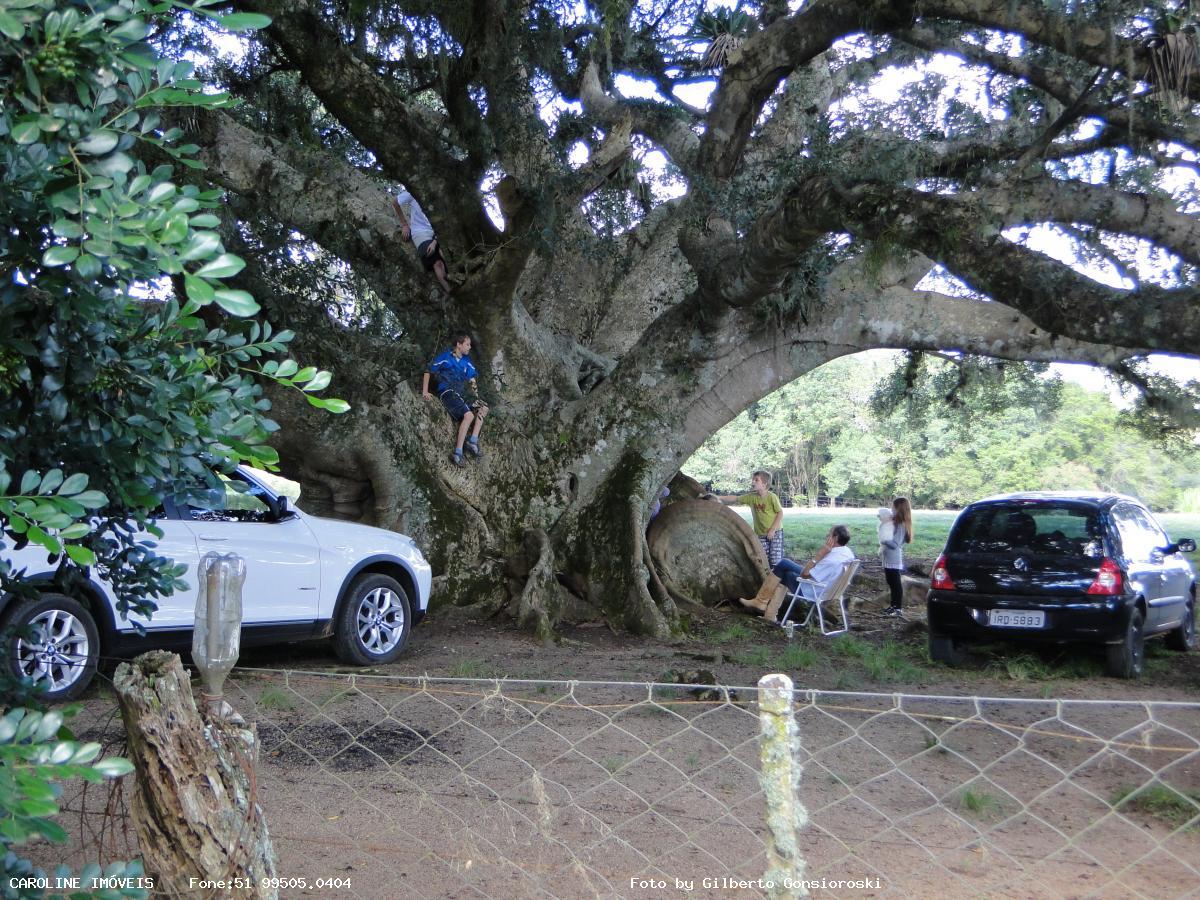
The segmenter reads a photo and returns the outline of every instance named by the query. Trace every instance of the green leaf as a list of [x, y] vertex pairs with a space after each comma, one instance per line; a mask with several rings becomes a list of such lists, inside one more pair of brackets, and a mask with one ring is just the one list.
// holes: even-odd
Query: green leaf
[[91, 526], [83, 522], [76, 522], [60, 530], [59, 537], [64, 540], [73, 540], [87, 535], [91, 530]]
[[64, 481], [64, 477], [61, 469], [53, 468], [46, 473], [42, 478], [37, 492], [42, 495], [50, 494], [58, 488]]
[[288, 359], [281, 363], [275, 373], [276, 377], [281, 378], [289, 377], [295, 374], [299, 368], [298, 364], [294, 360]]
[[93, 551], [86, 547], [76, 544], [67, 544], [64, 549], [68, 557], [79, 565], [88, 566], [96, 564], [96, 557]]
[[52, 229], [57, 236], [68, 239], [78, 238], [83, 235], [83, 230], [81, 225], [72, 219], [60, 218], [53, 223]]
[[[180, 255], [180, 261], [192, 261], [208, 257], [220, 249], [221, 243], [218, 235], [210, 231], [201, 231], [193, 234], [183, 249]], [[197, 274], [206, 276], [210, 274], [202, 268]], [[195, 226], [195, 218], [191, 222]]]
[[54, 537], [45, 532], [42, 528], [36, 525], [30, 525], [26, 533], [30, 541], [43, 547], [51, 553], [56, 554], [61, 553], [63, 548], [60, 542]]
[[236, 255], [224, 253], [200, 268], [195, 274], [199, 276], [210, 278], [226, 278], [238, 274], [245, 266], [244, 261]]
[[322, 370], [317, 372], [303, 389], [307, 392], [313, 392], [321, 390], [328, 386], [332, 378], [332, 372]]
[[157, 204], [173, 195], [177, 190], [175, 185], [169, 182], [161, 182], [153, 186], [149, 192], [147, 198], [147, 202], [151, 204]]
[[134, 17], [127, 20], [109, 32], [112, 37], [127, 43], [139, 42], [145, 38], [147, 33], [147, 25], [142, 19]]
[[58, 496], [67, 497], [72, 496], [77, 494], [86, 488], [89, 479], [87, 475], [82, 473], [74, 473], [63, 481], [57, 492]]
[[256, 301], [247, 291], [226, 289], [214, 291], [214, 299], [221, 307], [231, 314], [240, 317], [251, 316], [258, 312], [260, 308]]
[[111, 177], [124, 174], [134, 167], [134, 160], [127, 154], [123, 152], [114, 152], [88, 164], [88, 170], [94, 174]]
[[118, 757], [110, 757], [99, 761], [93, 764], [92, 768], [106, 777], [112, 778], [122, 776], [133, 771], [133, 765], [128, 760]]
[[253, 13], [236, 13], [216, 17], [218, 22], [223, 27], [233, 32], [242, 32], [262, 29], [270, 25], [272, 20], [269, 16]]
[[169, 218], [161, 233], [160, 239], [163, 244], [172, 244], [180, 242], [186, 237], [188, 229], [187, 215], [179, 214]]
[[185, 288], [189, 299], [203, 305], [211, 303], [214, 298], [214, 288], [207, 282], [190, 274], [184, 273]]
[[19, 145], [26, 145], [31, 144], [37, 141], [40, 134], [40, 130], [36, 121], [28, 121], [19, 123], [12, 127], [10, 134], [13, 141]]
[[30, 495], [41, 482], [41, 475], [35, 470], [27, 470], [23, 475], [19, 491], [19, 495]]
[[42, 260], [43, 264], [50, 267], [67, 265], [75, 260], [80, 254], [80, 248], [72, 246], [63, 246], [57, 245], [48, 249], [43, 255]]
[[24, 34], [24, 26], [15, 18], [7, 12], [0, 10], [0, 32], [14, 41], [20, 41]]
[[102, 267], [100, 260], [95, 256], [86, 253], [79, 256], [75, 264], [75, 268], [78, 274], [83, 278], [87, 279], [94, 278], [100, 274]]
[[105, 129], [99, 129], [89, 134], [87, 138], [76, 145], [76, 150], [87, 155], [100, 156], [107, 154], [116, 148], [119, 138], [116, 132]]
[[72, 498], [76, 502], [89, 509], [93, 509], [102, 507], [106, 505], [108, 501], [107, 497], [103, 492], [96, 490], [89, 490], [78, 494]]
[[307, 395], [307, 399], [311, 406], [323, 409], [335, 414], [341, 414], [347, 412], [351, 407], [347, 401], [336, 398], [322, 398], [311, 395]]

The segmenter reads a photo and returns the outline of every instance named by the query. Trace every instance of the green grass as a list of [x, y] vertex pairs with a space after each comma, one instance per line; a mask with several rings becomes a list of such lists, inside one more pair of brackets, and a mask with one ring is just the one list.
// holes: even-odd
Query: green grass
[[[1113, 796], [1111, 802], [1114, 808], [1121, 811], [1132, 809], [1160, 820], [1174, 828], [1178, 828], [1200, 817], [1200, 791], [1181, 791], [1162, 784], [1154, 784], [1137, 789], [1127, 787], [1117, 791]], [[1194, 824], [1189, 827], [1190, 831], [1198, 826]]]
[[1023, 653], [1016, 656], [1010, 657], [1002, 661], [1003, 670], [1009, 679], [1016, 681], [1043, 680], [1051, 677], [1051, 668], [1041, 660], [1027, 653]]
[[998, 798], [988, 793], [970, 788], [965, 788], [958, 797], [958, 804], [960, 808], [979, 817], [985, 817], [1000, 811], [1000, 803]]
[[605, 757], [600, 761], [602, 766], [611, 774], [615, 774], [626, 765], [625, 761], [619, 757]]
[[873, 645], [863, 639], [850, 635], [842, 635], [829, 641], [828, 645], [830, 653], [834, 656], [849, 659], [861, 659], [873, 651]]
[[814, 667], [820, 660], [820, 655], [814, 648], [792, 644], [775, 656], [775, 666], [783, 670], [802, 670]]
[[772, 655], [769, 649], [765, 647], [758, 647], [740, 656], [739, 660], [742, 664], [751, 666], [757, 668], [765, 668], [769, 667], [771, 663]]
[[266, 685], [260, 694], [258, 701], [259, 706], [266, 709], [283, 710], [294, 710], [295, 704], [291, 697], [283, 690], [273, 685]]
[[869, 650], [860, 658], [869, 678], [876, 682], [885, 682], [889, 683], [918, 681], [926, 674], [921, 667], [915, 664], [908, 649], [903, 645], [890, 641], [878, 646], [869, 646]]
[[468, 658], [455, 663], [450, 672], [450, 677], [467, 678], [491, 678], [496, 677], [496, 669], [482, 659]]
[[[873, 557], [877, 548], [876, 529], [878, 522], [873, 509], [848, 508], [831, 510], [795, 507], [785, 510], [783, 528], [786, 555], [794, 559], [807, 558], [823, 544], [829, 528], [836, 524], [845, 524], [851, 529], [852, 545], [860, 557]], [[914, 541], [904, 549], [909, 559], [934, 559], [941, 551], [958, 511], [918, 510], [914, 512]], [[1173, 541], [1187, 536], [1200, 540], [1200, 514], [1182, 513], [1165, 513], [1155, 515]], [[739, 510], [745, 519], [749, 522], [749, 510]], [[1196, 554], [1189, 554], [1195, 564], [1200, 561]]]
[[734, 622], [712, 635], [711, 641], [716, 644], [723, 644], [733, 642], [745, 641], [753, 637], [755, 633], [747, 626], [740, 622]]

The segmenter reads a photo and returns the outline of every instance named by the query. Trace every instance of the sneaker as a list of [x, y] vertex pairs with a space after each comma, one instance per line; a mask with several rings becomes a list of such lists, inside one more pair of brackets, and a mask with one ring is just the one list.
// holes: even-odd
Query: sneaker
[[483, 454], [478, 442], [472, 441], [467, 441], [464, 446], [465, 450], [477, 459], [482, 459]]
[[891, 618], [903, 618], [903, 612], [901, 608], [889, 606], [885, 611], [884, 615]]
[[452, 453], [451, 462], [457, 467], [465, 467], [466, 465], [463, 455], [459, 452], [456, 451]]

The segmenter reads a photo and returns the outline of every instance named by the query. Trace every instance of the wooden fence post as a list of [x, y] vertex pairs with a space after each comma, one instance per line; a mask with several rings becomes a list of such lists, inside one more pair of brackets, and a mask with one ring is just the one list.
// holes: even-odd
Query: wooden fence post
[[[156, 889], [170, 897], [225, 896], [257, 898], [277, 898], [275, 859], [263, 811], [257, 802], [255, 772], [257, 739], [255, 731], [215, 717], [202, 718], [197, 709], [187, 673], [176, 654], [153, 650], [119, 666], [113, 679], [128, 738], [128, 754], [136, 769], [137, 785], [132, 804], [133, 817], [147, 873], [155, 878]], [[212, 882], [224, 882], [224, 888], [214, 888]]]
[[800, 801], [798, 791], [801, 769], [798, 761], [799, 735], [793, 712], [793, 683], [785, 674], [768, 674], [758, 682], [761, 735], [761, 765], [760, 782], [765, 796], [770, 837], [767, 848], [768, 867], [763, 880], [768, 883], [767, 895], [774, 899], [807, 896], [808, 892], [803, 884], [805, 864], [798, 845], [797, 833], [807, 822], [807, 813]]

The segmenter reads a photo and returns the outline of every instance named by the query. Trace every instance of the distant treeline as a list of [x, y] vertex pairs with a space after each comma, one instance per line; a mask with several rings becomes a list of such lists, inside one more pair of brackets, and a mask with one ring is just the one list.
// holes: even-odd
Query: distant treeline
[[983, 496], [1007, 491], [1097, 489], [1136, 495], [1160, 511], [1200, 512], [1200, 452], [1193, 446], [1171, 448], [1123, 424], [1120, 410], [1105, 393], [1092, 392], [1024, 367], [965, 369], [949, 361], [923, 362], [920, 368], [872, 354], [836, 360], [763, 399], [709, 439], [683, 467], [684, 473], [715, 486], [742, 489], [756, 468], [774, 472], [777, 492], [790, 496], [796, 505], [829, 504], [870, 505], [903, 494], [922, 508], [956, 508]]

